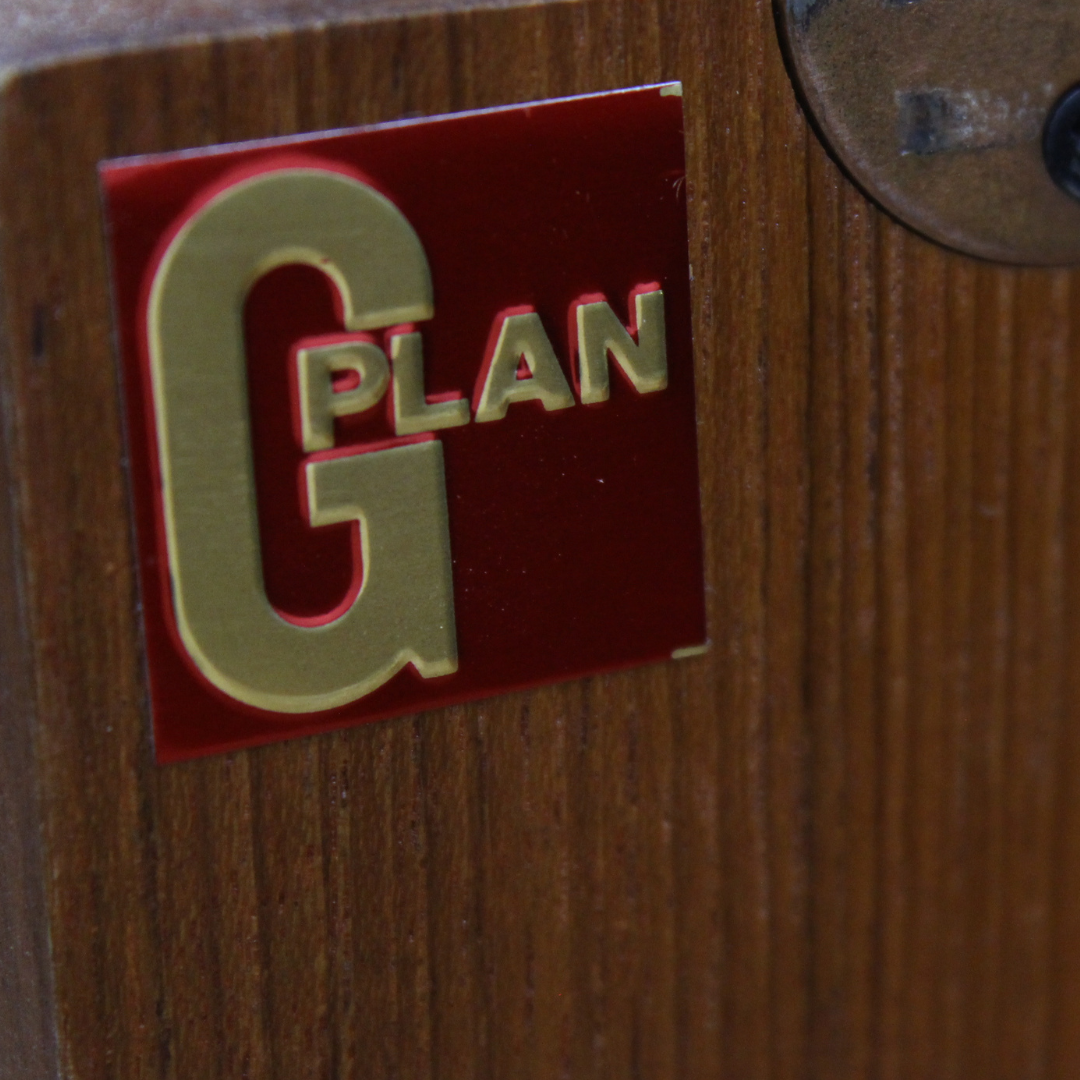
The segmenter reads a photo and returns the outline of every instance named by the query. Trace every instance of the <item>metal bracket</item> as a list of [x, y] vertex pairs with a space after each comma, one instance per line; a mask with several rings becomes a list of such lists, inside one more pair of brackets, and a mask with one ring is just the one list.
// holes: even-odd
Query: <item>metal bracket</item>
[[[819, 131], [857, 183], [889, 211], [922, 234], [958, 250], [984, 258], [1020, 264], [1057, 265], [1080, 261], [1080, 202], [1052, 180], [1046, 160], [1074, 153], [1080, 177], [1080, 132], [1072, 124], [1047, 124], [1080, 76], [1080, 2], [1076, 0], [777, 0], [778, 20], [797, 84]], [[1046, 138], [1059, 138], [1058, 146], [1043, 149]]]

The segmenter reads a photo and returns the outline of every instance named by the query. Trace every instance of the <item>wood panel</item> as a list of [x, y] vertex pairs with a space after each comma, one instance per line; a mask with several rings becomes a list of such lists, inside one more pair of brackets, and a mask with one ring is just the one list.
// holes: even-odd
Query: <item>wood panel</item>
[[[1064, 1080], [1080, 1074], [1080, 290], [1075, 273], [1009, 270], [953, 256], [917, 238], [866, 204], [807, 131], [777, 50], [771, 8], [762, 0], [587, 0], [530, 7], [378, 17], [34, 65], [5, 83], [0, 118], [4, 465], [14, 494], [0, 549], [3, 672], [1, 1077], [113, 1078], [617, 1078]], [[701, 458], [712, 648], [710, 656], [164, 769], [152, 764], [95, 162], [106, 157], [369, 122], [677, 78], [685, 82]]]

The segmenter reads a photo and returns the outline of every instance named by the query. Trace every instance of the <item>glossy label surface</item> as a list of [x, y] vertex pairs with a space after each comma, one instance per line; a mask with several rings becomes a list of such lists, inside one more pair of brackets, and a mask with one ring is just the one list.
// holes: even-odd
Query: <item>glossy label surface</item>
[[124, 383], [150, 694], [158, 761], [169, 762], [703, 651], [706, 636], [696, 449], [681, 94], [670, 84], [318, 135], [111, 162], [102, 165]]

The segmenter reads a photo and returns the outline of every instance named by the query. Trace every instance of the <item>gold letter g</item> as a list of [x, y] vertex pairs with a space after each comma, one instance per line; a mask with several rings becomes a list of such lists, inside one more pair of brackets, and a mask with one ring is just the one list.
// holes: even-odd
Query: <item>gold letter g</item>
[[432, 317], [431, 279], [425, 253], [411, 225], [392, 203], [358, 179], [320, 168], [284, 168], [241, 180], [212, 198], [184, 223], [164, 252], [152, 282], [147, 315], [150, 360], [169, 567], [178, 634], [196, 666], [213, 685], [243, 703], [284, 714], [320, 711], [346, 704], [376, 689], [409, 662], [425, 677], [450, 674], [457, 666], [446, 499], [441, 443], [433, 440], [309, 463], [305, 469], [312, 525], [351, 520], [360, 521], [364, 583], [349, 610], [322, 626], [299, 626], [285, 620], [271, 607], [263, 582], [246, 380], [243, 311], [247, 293], [258, 278], [279, 265], [305, 262], [329, 274], [339, 289], [349, 330], [374, 329]]

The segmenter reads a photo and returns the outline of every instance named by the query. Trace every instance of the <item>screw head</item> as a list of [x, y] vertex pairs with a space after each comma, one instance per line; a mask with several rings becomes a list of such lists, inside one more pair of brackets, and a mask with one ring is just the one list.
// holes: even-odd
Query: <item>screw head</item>
[[1080, 201], [1080, 84], [1069, 89], [1051, 109], [1044, 131], [1043, 146], [1045, 164], [1050, 176], [1059, 187], [1074, 198]]

